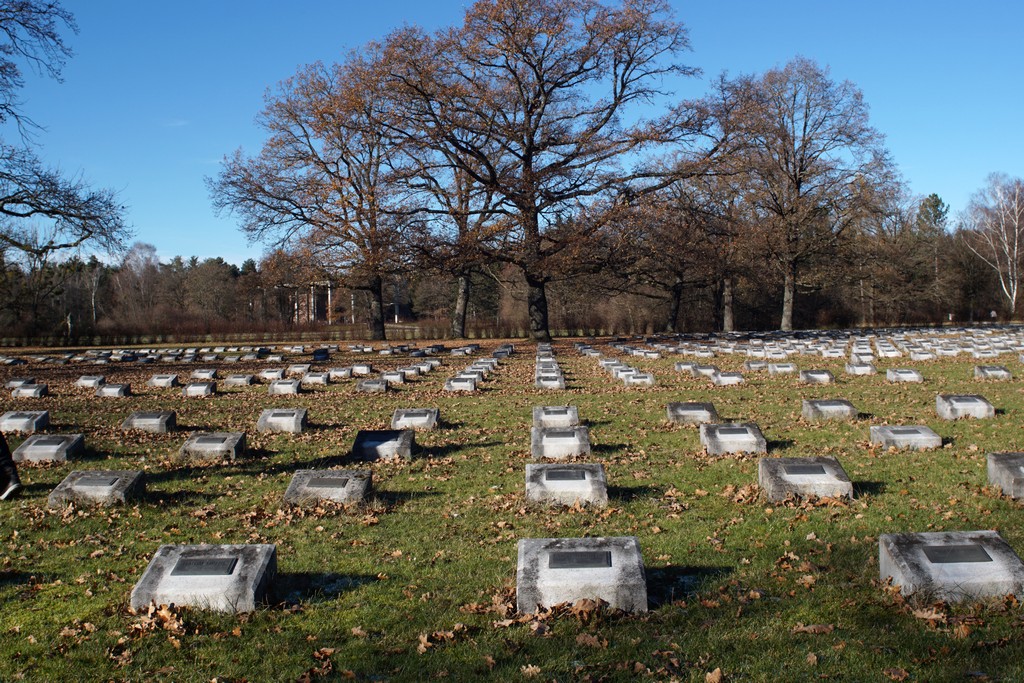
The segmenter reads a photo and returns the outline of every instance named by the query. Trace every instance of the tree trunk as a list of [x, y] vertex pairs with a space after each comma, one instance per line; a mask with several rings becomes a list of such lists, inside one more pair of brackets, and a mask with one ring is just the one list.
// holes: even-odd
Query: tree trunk
[[386, 339], [384, 316], [383, 291], [383, 279], [378, 276], [371, 279], [370, 290], [370, 339], [376, 341], [382, 341]]
[[683, 284], [681, 280], [677, 279], [670, 288], [670, 306], [669, 317], [667, 327], [667, 332], [675, 333], [679, 331], [679, 314], [681, 305], [683, 290]]
[[458, 276], [456, 284], [457, 289], [455, 307], [452, 318], [452, 333], [454, 338], [461, 339], [466, 338], [466, 323], [467, 311], [470, 289], [470, 275], [465, 273]]
[[784, 290], [782, 318], [780, 328], [783, 331], [792, 331], [793, 327], [793, 308], [796, 284], [796, 264], [791, 262], [785, 265]]
[[545, 280], [526, 275], [528, 312], [531, 338], [536, 341], [543, 342], [552, 341], [549, 329], [548, 306], [546, 295], [546, 284]]
[[723, 332], [734, 332], [733, 296], [733, 281], [731, 277], [724, 277], [722, 284], [722, 326]]

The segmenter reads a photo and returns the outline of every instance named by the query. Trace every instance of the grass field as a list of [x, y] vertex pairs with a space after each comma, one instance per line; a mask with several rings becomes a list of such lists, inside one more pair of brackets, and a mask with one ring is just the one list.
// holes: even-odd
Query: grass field
[[[886, 532], [995, 529], [1018, 551], [1024, 551], [1023, 508], [986, 484], [987, 452], [1024, 450], [1024, 382], [977, 382], [969, 357], [927, 362], [880, 359], [878, 376], [844, 376], [842, 361], [795, 355], [800, 369], [829, 368], [839, 380], [830, 386], [801, 385], [797, 377], [746, 372], [746, 384], [720, 388], [672, 370], [679, 357], [623, 359], [656, 375], [657, 387], [626, 389], [564, 340], [554, 346], [569, 387], [565, 392], [533, 389], [534, 347], [525, 343], [473, 394], [445, 394], [442, 382], [472, 360], [445, 356], [442, 368], [383, 395], [356, 394], [352, 379], [289, 397], [268, 397], [265, 385], [222, 390], [211, 399], [183, 398], [179, 389], [146, 388], [149, 376], [217, 364], [130, 364], [3, 367], [0, 379], [30, 374], [49, 384], [52, 397], [0, 400], [0, 410], [48, 409], [53, 433], [84, 432], [88, 452], [79, 462], [19, 468], [27, 490], [13, 502], [0, 503], [0, 680], [262, 681], [291, 680], [424, 680], [937, 681], [1024, 680], [1024, 618], [1015, 598], [955, 606], [904, 600], [878, 581], [878, 535]], [[519, 538], [637, 535], [647, 570], [650, 612], [637, 616], [582, 609], [515, 615], [516, 544]], [[266, 607], [241, 617], [177, 608], [132, 615], [127, 596], [161, 543], [276, 543], [279, 571]], [[668, 424], [664, 408], [670, 401], [712, 401], [725, 421], [756, 421], [769, 441], [769, 456], [836, 455], [855, 484], [855, 500], [849, 504], [769, 504], [758, 496], [756, 457], [706, 457], [695, 428]], [[532, 508], [523, 499], [532, 406], [574, 404], [590, 429], [594, 460], [607, 468], [610, 503], [606, 510]], [[298, 510], [284, 507], [281, 499], [295, 469], [344, 467], [357, 429], [386, 427], [398, 407], [439, 407], [444, 427], [416, 436], [421, 449], [413, 462], [370, 464], [377, 496], [368, 506]], [[145, 501], [128, 507], [47, 509], [46, 496], [72, 469], [144, 469], [149, 490]], [[173, 459], [188, 433], [202, 429], [246, 431], [250, 450], [241, 460], [203, 465]], [[944, 448], [928, 452], [886, 451], [867, 443], [872, 424], [925, 424], [943, 436]], [[981, 393], [999, 409], [995, 419], [947, 422], [935, 417], [936, 393]], [[258, 435], [254, 425], [262, 408], [308, 407], [312, 427], [302, 435]], [[850, 399], [862, 415], [857, 421], [811, 424], [801, 419], [801, 398]], [[170, 434], [123, 433], [119, 424], [131, 411], [175, 409], [180, 430]], [[133, 397], [100, 400], [72, 383], [83, 374], [104, 374], [109, 382], [130, 382]], [[884, 369], [911, 366], [923, 371], [924, 384], [887, 384]], [[369, 357], [376, 368], [391, 369], [408, 362], [403, 357]], [[723, 370], [740, 370], [744, 357], [724, 356], [711, 360]], [[269, 363], [217, 365], [224, 372], [257, 372]], [[341, 353], [317, 369], [368, 359]], [[1024, 377], [1016, 357], [999, 360]]]

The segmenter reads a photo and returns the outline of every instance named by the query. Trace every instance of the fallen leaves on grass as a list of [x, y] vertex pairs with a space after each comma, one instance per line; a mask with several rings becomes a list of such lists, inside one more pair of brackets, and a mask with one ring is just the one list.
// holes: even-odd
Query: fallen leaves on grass
[[805, 625], [799, 621], [791, 630], [791, 634], [805, 633], [815, 635], [827, 634], [832, 632], [836, 629], [834, 624], [815, 624]]

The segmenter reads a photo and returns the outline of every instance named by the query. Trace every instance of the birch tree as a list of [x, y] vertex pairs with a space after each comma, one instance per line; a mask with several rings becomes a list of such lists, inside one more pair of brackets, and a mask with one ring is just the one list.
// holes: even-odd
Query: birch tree
[[1024, 180], [997, 173], [989, 176], [986, 187], [974, 194], [964, 215], [961, 234], [968, 248], [980, 258], [997, 274], [1001, 291], [1006, 300], [1007, 308], [1011, 317], [1015, 314], [1024, 264]]

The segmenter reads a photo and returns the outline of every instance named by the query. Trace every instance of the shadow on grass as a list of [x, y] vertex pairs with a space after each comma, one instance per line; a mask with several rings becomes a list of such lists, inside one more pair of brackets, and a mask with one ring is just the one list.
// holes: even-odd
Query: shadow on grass
[[646, 573], [648, 588], [648, 600], [652, 608], [671, 603], [676, 600], [683, 599], [702, 590], [708, 582], [720, 581], [735, 571], [733, 567], [718, 566], [706, 567], [684, 566], [669, 565], [661, 568], [647, 569]]
[[613, 499], [623, 503], [638, 500], [643, 500], [662, 493], [657, 489], [650, 486], [623, 487], [621, 486], [607, 486], [607, 492], [609, 499]]
[[875, 417], [873, 413], [863, 412], [858, 412], [856, 420], [870, 420]]
[[432, 491], [424, 491], [406, 492], [390, 491], [375, 489], [373, 493], [373, 500], [385, 506], [388, 510], [392, 510], [414, 500], [437, 496], [441, 495], [440, 492]]
[[878, 481], [853, 481], [853, 494], [855, 499], [865, 496], [875, 496], [883, 493], [886, 489], [886, 483]]
[[627, 445], [625, 444], [619, 443], [617, 444], [597, 444], [591, 446], [591, 452], [596, 455], [614, 455], [618, 453], [626, 451]]
[[450, 456], [462, 450], [474, 448], [488, 448], [504, 445], [500, 442], [494, 441], [486, 441], [488, 442], [458, 444], [452, 443], [436, 446], [424, 446], [418, 445], [415, 455], [415, 458], [438, 459]]
[[295, 572], [278, 573], [274, 581], [273, 594], [274, 602], [283, 602], [287, 604], [316, 604], [330, 601], [345, 593], [377, 581], [377, 576], [353, 574]]
[[795, 445], [795, 441], [791, 439], [777, 439], [773, 440], [768, 440], [766, 446], [768, 451], [787, 449]]
[[24, 572], [11, 570], [0, 570], [0, 588], [8, 586], [13, 586], [23, 584], [27, 584], [32, 577], [37, 575]]
[[222, 493], [210, 493], [198, 491], [188, 490], [160, 491], [148, 490], [142, 500], [143, 502], [154, 505], [194, 505], [209, 504], [224, 497]]

